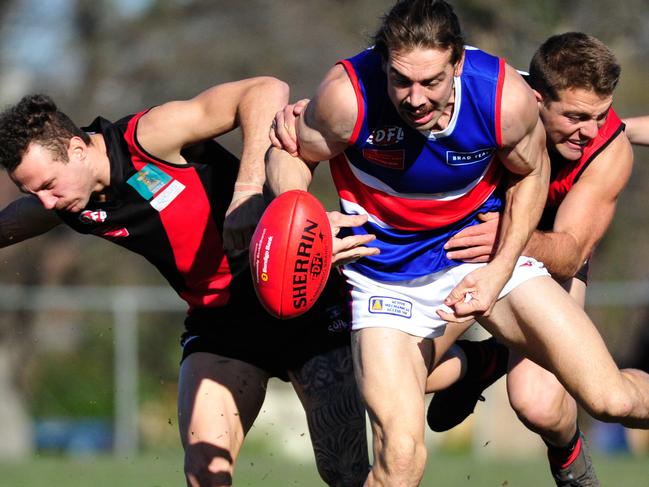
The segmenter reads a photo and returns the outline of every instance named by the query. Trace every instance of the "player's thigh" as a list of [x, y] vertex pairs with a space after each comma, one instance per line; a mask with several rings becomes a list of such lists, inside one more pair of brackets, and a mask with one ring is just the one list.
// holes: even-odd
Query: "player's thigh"
[[488, 331], [499, 337], [516, 350], [552, 372], [571, 392], [582, 398], [605, 397], [609, 388], [622, 388], [620, 374], [599, 333], [582, 308], [550, 277], [538, 277], [524, 282], [498, 301], [489, 317], [482, 317], [478, 319]]
[[[436, 367], [444, 360], [449, 358], [447, 354], [459, 337], [463, 335], [474, 323], [470, 322], [471, 323], [452, 323], [447, 326], [443, 335], [436, 337], [433, 341], [433, 351], [431, 367]], [[449, 355], [456, 356], [457, 352], [453, 352]]]
[[198, 352], [187, 356], [181, 365], [179, 382], [178, 401], [179, 427], [183, 446], [187, 449], [205, 448], [213, 451], [215, 456], [224, 455], [232, 464], [239, 451], [245, 435], [252, 425], [264, 401], [268, 375], [261, 369], [245, 362], [205, 352]]
[[384, 428], [415, 436], [423, 435], [424, 401], [425, 385], [432, 354], [431, 340], [418, 337], [390, 328], [365, 328], [352, 333], [352, 342], [355, 376], [362, 396], [366, 405], [375, 436], [378, 428]]
[[304, 408], [318, 468], [325, 479], [342, 481], [341, 485], [357, 485], [352, 479], [364, 480], [367, 474], [369, 462], [365, 420], [365, 410], [355, 381], [350, 346], [342, 346], [315, 356], [296, 369], [289, 371], [289, 378]]
[[562, 283], [562, 287], [566, 290], [575, 301], [578, 305], [584, 308], [585, 304], [587, 284], [584, 281], [575, 277], [568, 280]]

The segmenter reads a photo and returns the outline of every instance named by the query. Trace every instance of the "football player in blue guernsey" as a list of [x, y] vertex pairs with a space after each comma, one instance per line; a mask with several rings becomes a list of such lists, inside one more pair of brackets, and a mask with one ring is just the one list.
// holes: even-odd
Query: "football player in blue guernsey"
[[[0, 247], [11, 245], [65, 223], [79, 232], [95, 235], [140, 254], [153, 264], [188, 304], [179, 381], [178, 406], [180, 436], [185, 450], [185, 473], [188, 486], [231, 486], [239, 450], [263, 403], [270, 376], [291, 382], [305, 409], [319, 473], [328, 486], [361, 486], [369, 469], [364, 409], [354, 381], [345, 309], [335, 275], [319, 301], [305, 316], [288, 321], [275, 320], [263, 310], [254, 293], [246, 253], [230, 251], [245, 248], [263, 207], [264, 155], [270, 144], [267, 131], [274, 114], [288, 102], [288, 87], [277, 79], [261, 77], [217, 85], [188, 100], [168, 102], [112, 123], [100, 117], [87, 129], [78, 128], [46, 95], [29, 95], [0, 115], [0, 161], [18, 187], [27, 194], [0, 212]], [[334, 239], [336, 258], [346, 260], [350, 255], [374, 254], [375, 250], [361, 247], [372, 237]], [[241, 162], [212, 139], [239, 126], [244, 137]], [[332, 213], [333, 226], [362, 223], [365, 218]]]
[[[270, 130], [275, 148], [268, 156], [267, 177], [273, 192], [307, 188], [316, 162], [328, 159], [344, 213], [368, 215], [368, 222], [358, 232], [374, 233], [380, 253], [344, 267], [344, 273], [351, 287], [352, 345], [356, 378], [369, 414], [373, 436], [374, 463], [365, 485], [418, 486], [423, 474], [427, 455], [424, 442], [424, 397], [428, 372], [445, 353], [444, 347], [432, 342], [457, 324], [475, 319], [500, 340], [554, 373], [570, 393], [596, 418], [649, 429], [649, 374], [617, 368], [594, 325], [581, 308], [535, 259], [520, 256], [543, 211], [550, 174], [543, 127], [535, 95], [518, 73], [500, 59], [473, 48], [465, 48], [456, 14], [447, 2], [436, 0], [401, 0], [391, 9], [374, 38], [374, 47], [333, 66], [301, 114], [290, 105], [277, 114]], [[478, 214], [489, 210], [500, 210], [500, 237], [493, 259], [487, 263], [465, 263], [448, 259], [443, 244], [463, 228], [479, 223]], [[302, 158], [289, 160], [276, 155], [280, 148]]]

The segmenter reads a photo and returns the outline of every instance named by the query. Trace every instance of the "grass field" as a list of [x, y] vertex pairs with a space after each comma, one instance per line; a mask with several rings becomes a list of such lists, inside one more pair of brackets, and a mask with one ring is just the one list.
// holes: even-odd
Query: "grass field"
[[[54, 457], [37, 457], [28, 462], [14, 463], [0, 463], [0, 485], [9, 487], [34, 487], [38, 486], [59, 487], [174, 487], [184, 485], [180, 451], [168, 451], [164, 453], [143, 455], [135, 459], [118, 459], [108, 456], [71, 459]], [[512, 461], [486, 462], [466, 456], [431, 454], [422, 486], [465, 487], [532, 487], [553, 486], [545, 462], [540, 459], [533, 461]], [[235, 478], [235, 486], [289, 487], [294, 486], [312, 487], [324, 485], [316, 474], [314, 466], [308, 462], [300, 464], [291, 463], [268, 452], [260, 453], [244, 449]], [[610, 487], [649, 487], [649, 458], [635, 459], [627, 456], [615, 457], [596, 456], [595, 460], [602, 485]]]

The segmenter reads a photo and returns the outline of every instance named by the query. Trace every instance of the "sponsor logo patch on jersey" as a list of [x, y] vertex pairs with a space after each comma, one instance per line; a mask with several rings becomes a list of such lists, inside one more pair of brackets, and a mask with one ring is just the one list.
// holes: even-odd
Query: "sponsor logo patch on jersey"
[[127, 183], [133, 187], [145, 200], [150, 200], [172, 180], [172, 177], [167, 174], [157, 167], [152, 164], [148, 164], [128, 179]]
[[369, 304], [369, 312], [375, 314], [387, 314], [407, 318], [412, 318], [412, 303], [408, 301], [389, 297], [378, 296], [370, 297]]
[[490, 160], [495, 150], [494, 148], [482, 149], [470, 152], [446, 151], [446, 160], [448, 165], [453, 166], [458, 166], [475, 164], [489, 160]]
[[164, 209], [185, 189], [185, 185], [184, 185], [177, 180], [173, 180], [166, 188], [158, 193], [151, 201], [151, 206], [160, 212]]
[[405, 150], [389, 150], [367, 149], [362, 149], [363, 157], [368, 161], [390, 169], [403, 170], [405, 165]]
[[133, 187], [143, 198], [150, 202], [151, 206], [159, 212], [163, 210], [184, 190], [186, 186], [163, 171], [163, 170], [152, 164], [147, 164], [139, 171], [128, 179], [127, 183]]
[[378, 128], [372, 131], [372, 132], [365, 142], [372, 145], [383, 146], [394, 145], [404, 140], [404, 132], [402, 127], [396, 126], [385, 126], [387, 127]]
[[107, 213], [103, 210], [94, 210], [96, 211], [88, 210], [83, 210], [79, 216], [79, 220], [83, 223], [101, 223], [105, 222], [107, 217]]

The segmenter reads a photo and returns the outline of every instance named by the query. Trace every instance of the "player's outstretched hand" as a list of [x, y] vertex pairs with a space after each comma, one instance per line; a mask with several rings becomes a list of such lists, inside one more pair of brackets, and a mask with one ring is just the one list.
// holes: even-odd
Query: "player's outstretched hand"
[[357, 260], [363, 257], [376, 255], [380, 253], [379, 249], [374, 247], [367, 247], [365, 246], [376, 238], [373, 234], [358, 235], [352, 235], [342, 238], [337, 237], [342, 227], [355, 227], [363, 225], [367, 220], [367, 215], [346, 215], [336, 211], [328, 212], [327, 213], [331, 227], [333, 239], [332, 265], [343, 265]]
[[309, 101], [308, 99], [302, 99], [293, 104], [289, 104], [282, 110], [276, 113], [275, 117], [271, 125], [269, 135], [272, 145], [279, 149], [283, 149], [294, 157], [298, 157], [298, 147], [296, 129], [296, 120], [302, 113]]
[[512, 271], [494, 263], [479, 268], [466, 275], [462, 281], [454, 288], [444, 302], [445, 308], [436, 310], [439, 317], [448, 322], [453, 323], [464, 323], [475, 320], [476, 316], [489, 316], [502, 289], [511, 275]]
[[445, 244], [444, 248], [447, 252], [447, 258], [458, 260], [468, 263], [481, 263], [490, 261], [493, 256], [498, 238], [499, 224], [500, 213], [496, 212], [487, 213], [477, 215], [482, 223], [468, 227], [457, 233]]
[[226, 211], [223, 230], [223, 245], [226, 250], [240, 250], [247, 249], [258, 222], [265, 209], [265, 199], [264, 201], [262, 186], [248, 183], [235, 183], [235, 190], [229, 207]]

